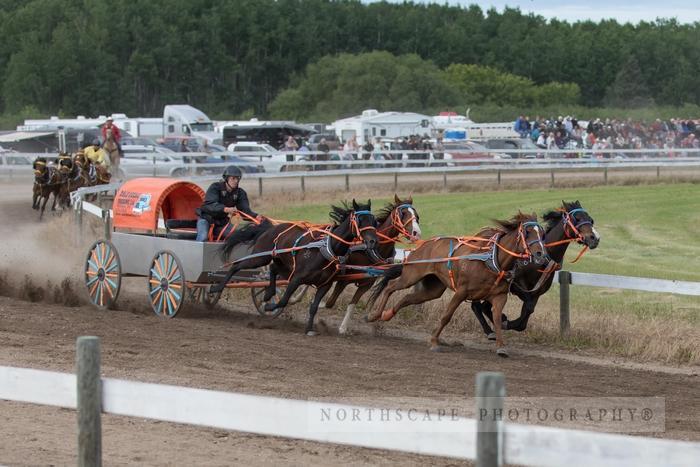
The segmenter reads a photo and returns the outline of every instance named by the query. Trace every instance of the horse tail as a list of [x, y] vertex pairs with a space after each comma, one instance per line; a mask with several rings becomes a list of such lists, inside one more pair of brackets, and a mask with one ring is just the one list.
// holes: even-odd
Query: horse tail
[[397, 278], [401, 276], [403, 268], [403, 264], [397, 264], [393, 265], [384, 271], [380, 280], [376, 285], [372, 288], [370, 297], [368, 301], [368, 307], [371, 307], [382, 292], [386, 287], [390, 281]]
[[255, 241], [264, 233], [274, 226], [268, 219], [264, 219], [260, 224], [251, 224], [240, 229], [238, 229], [226, 239], [225, 243], [221, 248], [222, 254], [224, 258], [227, 258], [236, 245], [246, 242]]

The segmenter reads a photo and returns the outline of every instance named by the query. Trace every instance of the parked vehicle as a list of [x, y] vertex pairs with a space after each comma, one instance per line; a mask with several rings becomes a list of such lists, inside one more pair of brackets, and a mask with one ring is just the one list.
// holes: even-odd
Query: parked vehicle
[[295, 166], [293, 154], [282, 152], [277, 150], [268, 144], [252, 142], [242, 142], [238, 143], [234, 143], [228, 146], [229, 153], [233, 153], [244, 160], [260, 162], [265, 172], [282, 172], [295, 170], [299, 170], [303, 166]]
[[254, 142], [262, 144], [269, 144], [276, 148], [281, 148], [290, 135], [299, 143], [303, 139], [316, 132], [312, 127], [295, 123], [290, 121], [258, 121], [256, 118], [249, 121], [229, 122], [221, 129], [223, 145], [227, 146], [241, 142]]
[[121, 138], [120, 142], [122, 146], [127, 145], [155, 146], [159, 146], [158, 145], [155, 140], [150, 138], [144, 137], [134, 137], [126, 136]]
[[[200, 144], [199, 140], [197, 138], [188, 136], [166, 136], [168, 137], [161, 138], [156, 141], [159, 144], [175, 152], [199, 152]], [[183, 145], [184, 141], [184, 147], [187, 147], [187, 151], [182, 151]]]
[[487, 147], [472, 141], [464, 140], [466, 141], [452, 141], [443, 143], [446, 158], [449, 155], [454, 165], [471, 165], [470, 160], [479, 159], [510, 159], [511, 157], [507, 154], [498, 154], [490, 153]]
[[508, 153], [498, 153], [502, 156], [507, 155], [513, 158], [537, 158], [535, 151], [540, 150], [530, 138], [506, 138], [504, 139], [492, 139], [486, 140], [485, 145], [488, 149], [505, 150], [530, 150], [534, 153], [522, 153], [518, 152]]
[[[132, 145], [123, 146], [124, 154], [120, 164], [120, 178], [128, 178], [148, 176], [159, 176], [182, 177], [192, 175], [199, 175], [220, 174], [223, 170], [222, 166], [208, 167], [213, 163], [237, 165], [245, 173], [256, 173], [264, 171], [245, 160], [230, 154], [226, 155], [225, 159], [220, 155], [214, 155], [207, 157], [184, 157], [167, 148]], [[187, 167], [187, 163], [201, 163], [201, 167]]]

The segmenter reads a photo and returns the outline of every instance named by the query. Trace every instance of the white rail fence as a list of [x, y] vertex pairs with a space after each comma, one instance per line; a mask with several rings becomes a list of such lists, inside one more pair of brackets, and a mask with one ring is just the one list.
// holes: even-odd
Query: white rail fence
[[346, 419], [323, 417], [323, 413], [366, 413], [369, 407], [284, 399], [113, 379], [100, 377], [99, 338], [82, 336], [78, 341], [76, 375], [40, 370], [0, 366], [0, 399], [77, 409], [78, 419], [78, 465], [101, 465], [101, 413], [136, 417], [282, 437], [461, 459], [476, 459], [478, 466], [499, 466], [504, 463], [543, 466], [684, 466], [696, 465], [700, 455], [700, 443], [696, 443], [527, 425], [510, 424], [492, 417], [478, 415], [502, 411], [506, 382], [500, 373], [479, 373], [476, 382], [476, 420], [451, 416], [449, 426], [434, 417], [415, 424], [406, 418], [377, 423], [365, 418], [353, 422], [350, 430]]
[[[130, 163], [123, 163], [117, 176], [121, 178], [131, 178], [139, 176], [155, 176], [188, 177], [203, 181], [218, 177], [223, 168], [233, 164], [248, 172], [245, 177], [258, 180], [258, 192], [262, 195], [264, 179], [299, 178], [301, 191], [306, 192], [305, 180], [312, 177], [345, 177], [345, 191], [350, 191], [350, 178], [371, 175], [394, 176], [394, 190], [398, 188], [399, 175], [429, 174], [442, 177], [444, 187], [448, 185], [448, 176], [452, 176], [482, 173], [495, 175], [494, 181], [500, 185], [504, 174], [528, 171], [550, 172], [550, 186], [554, 186], [557, 172], [570, 171], [588, 171], [601, 172], [603, 181], [607, 183], [609, 171], [638, 169], [655, 170], [657, 179], [661, 176], [661, 170], [686, 167], [700, 167], [700, 149], [674, 150], [581, 150], [573, 153], [576, 157], [570, 158], [572, 151], [489, 150], [490, 157], [480, 152], [465, 150], [460, 152], [464, 158], [438, 159], [435, 152], [417, 151], [384, 151], [387, 157], [401, 157], [397, 159], [365, 160], [345, 159], [325, 161], [308, 160], [309, 154], [293, 153], [275, 153], [267, 156], [256, 153], [235, 153], [245, 160], [210, 162], [212, 155], [203, 153], [131, 154], [128, 158]], [[0, 178], [29, 178], [32, 174], [30, 163], [35, 157], [46, 154], [28, 154], [10, 153], [0, 155]], [[288, 156], [292, 162], [272, 162], [275, 158], [287, 161]], [[285, 170], [279, 172], [281, 165], [285, 165]], [[510, 154], [523, 157], [510, 158]]]
[[700, 296], [700, 282], [695, 282], [612, 275], [564, 271], [557, 271], [555, 279], [560, 285], [560, 334], [565, 337], [570, 331], [570, 285], [618, 289], [625, 290], [632, 290], [693, 296]]

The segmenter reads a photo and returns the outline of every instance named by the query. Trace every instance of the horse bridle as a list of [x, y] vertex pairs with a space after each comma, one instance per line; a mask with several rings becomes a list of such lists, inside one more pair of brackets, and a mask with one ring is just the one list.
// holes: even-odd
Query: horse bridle
[[[537, 243], [540, 247], [542, 252], [546, 255], [546, 249], [543, 240], [544, 230], [538, 222], [534, 221], [521, 222], [518, 228], [518, 236], [523, 248], [524, 252], [520, 258], [522, 265], [526, 266], [530, 262], [532, 255], [531, 246]], [[525, 232], [528, 227], [534, 228], [538, 233], [538, 238], [529, 242], [527, 240]]]
[[[358, 211], [352, 211], [350, 218], [350, 223], [354, 234], [356, 238], [361, 239], [361, 235], [363, 231], [370, 230], [376, 230], [376, 221], [374, 220], [374, 216], [371, 211], [367, 210], [362, 210]], [[359, 228], [358, 218], [362, 216], [370, 216], [371, 220], [371, 225]]]
[[[582, 208], [576, 208], [569, 211], [563, 211], [562, 220], [564, 227], [564, 236], [568, 239], [582, 242], [584, 239], [579, 230], [582, 225], [593, 225], [592, 220], [582, 220], [577, 222], [574, 214], [578, 212], [588, 213]], [[569, 236], [568, 228], [573, 232], [574, 236]]]
[[[417, 215], [415, 213], [415, 208], [409, 203], [404, 203], [393, 209], [391, 216], [391, 226], [395, 228], [399, 233], [396, 237], [392, 238], [387, 237], [387, 241], [395, 241], [395, 239], [402, 235], [410, 241], [414, 241], [414, 236], [406, 229], [407, 225], [417, 219]], [[410, 213], [410, 217], [406, 221], [402, 221], [402, 210], [406, 210]]]

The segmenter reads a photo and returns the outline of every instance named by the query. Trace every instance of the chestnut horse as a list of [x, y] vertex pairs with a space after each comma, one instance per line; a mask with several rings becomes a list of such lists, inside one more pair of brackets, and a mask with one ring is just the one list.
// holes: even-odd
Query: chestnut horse
[[[511, 281], [516, 269], [532, 262], [543, 264], [548, 258], [542, 239], [545, 230], [537, 223], [536, 216], [519, 213], [509, 221], [496, 221], [498, 227], [481, 229], [474, 237], [436, 237], [423, 243], [413, 251], [404, 263], [389, 269], [375, 289], [371, 301], [379, 297], [379, 303], [367, 318], [371, 322], [380, 318], [385, 321], [390, 320], [399, 310], [407, 305], [423, 303], [440, 297], [448, 287], [454, 291], [454, 295], [441, 315], [440, 320], [431, 337], [431, 350], [440, 351], [439, 336], [452, 317], [458, 306], [465, 300], [487, 300], [492, 304], [496, 334], [497, 354], [504, 357], [508, 355], [503, 343], [501, 324], [501, 314], [507, 300]], [[395, 291], [404, 289], [417, 284], [416, 290], [402, 297], [394, 307], [385, 310], [388, 299]]]
[[[395, 255], [395, 244], [402, 236], [409, 241], [420, 239], [421, 231], [419, 224], [419, 216], [417, 211], [413, 206], [412, 197], [402, 201], [395, 195], [393, 204], [388, 204], [377, 215], [377, 234], [379, 241], [376, 252], [378, 257], [361, 245], [351, 248], [351, 252], [346, 261], [347, 268], [349, 273], [360, 270], [360, 267], [353, 270], [353, 266], [365, 267], [393, 262]], [[357, 288], [348, 306], [344, 317], [339, 328], [339, 332], [342, 336], [347, 333], [349, 322], [357, 304], [362, 296], [369, 290], [376, 280], [376, 276], [354, 281]], [[334, 290], [324, 306], [329, 309], [333, 307], [343, 290], [353, 281], [340, 280], [335, 283]]]

